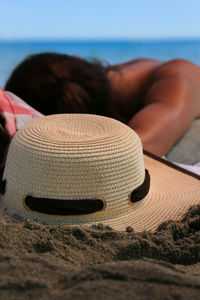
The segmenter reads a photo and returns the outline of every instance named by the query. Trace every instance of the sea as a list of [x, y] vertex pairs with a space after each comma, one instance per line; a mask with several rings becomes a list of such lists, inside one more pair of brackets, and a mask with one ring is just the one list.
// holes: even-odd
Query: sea
[[54, 52], [80, 56], [87, 59], [97, 58], [106, 64], [115, 64], [138, 58], [151, 58], [165, 61], [177, 58], [187, 59], [199, 65], [200, 65], [200, 39], [174, 40], [168, 40], [87, 40], [79, 40], [77, 41], [73, 40], [51, 41], [26, 41], [14, 41], [8, 40], [0, 41], [0, 86], [3, 88], [12, 71], [23, 59], [32, 54], [44, 52]]

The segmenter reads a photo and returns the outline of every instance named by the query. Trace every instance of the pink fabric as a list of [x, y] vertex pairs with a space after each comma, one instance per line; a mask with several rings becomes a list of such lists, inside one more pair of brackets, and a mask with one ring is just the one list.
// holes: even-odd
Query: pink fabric
[[23, 126], [27, 124], [31, 121], [37, 118], [41, 118], [43, 115], [36, 110], [34, 109], [21, 99], [12, 93], [10, 92], [4, 92], [0, 87], [0, 110], [3, 114], [5, 118], [5, 127], [11, 139], [16, 132], [18, 130]]

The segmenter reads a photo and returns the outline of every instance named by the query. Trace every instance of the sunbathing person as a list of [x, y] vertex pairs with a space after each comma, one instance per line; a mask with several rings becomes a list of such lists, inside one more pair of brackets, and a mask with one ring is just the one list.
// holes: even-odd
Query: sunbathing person
[[97, 62], [89, 62], [79, 57], [50, 53], [44, 53], [31, 56], [24, 61], [14, 70], [6, 84], [5, 89], [14, 93], [24, 100], [30, 105], [40, 112], [46, 115], [50, 114], [75, 112], [76, 113], [91, 113], [103, 115], [117, 119], [123, 122], [135, 130], [139, 135], [145, 149], [157, 155], [162, 156], [167, 153], [172, 146], [179, 140], [190, 126], [194, 119], [200, 117], [200, 69], [197, 65], [185, 60], [178, 59], [165, 62], [149, 59], [138, 59], [112, 66], [104, 66]]

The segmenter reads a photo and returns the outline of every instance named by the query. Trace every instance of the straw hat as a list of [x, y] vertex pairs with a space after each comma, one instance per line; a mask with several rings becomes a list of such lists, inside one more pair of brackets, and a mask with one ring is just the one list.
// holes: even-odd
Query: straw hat
[[3, 207], [7, 208], [8, 212], [46, 224], [65, 224], [72, 225], [83, 224], [88, 225], [101, 223], [112, 226], [116, 230], [125, 230], [127, 226], [132, 226], [135, 231], [150, 230], [155, 230], [160, 223], [169, 219], [180, 219], [191, 205], [200, 204], [200, 177], [177, 167], [165, 161], [147, 153], [143, 155], [142, 144], [137, 134], [129, 127], [116, 120], [102, 116], [82, 114], [63, 114], [47, 116], [32, 122], [19, 130], [12, 140], [9, 150], [2, 182], [6, 184], [1, 200]]

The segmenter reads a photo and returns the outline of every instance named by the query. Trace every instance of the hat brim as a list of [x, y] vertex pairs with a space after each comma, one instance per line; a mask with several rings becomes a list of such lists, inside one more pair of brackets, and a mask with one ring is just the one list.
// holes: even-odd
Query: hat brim
[[124, 231], [129, 225], [137, 232], [145, 230], [150, 230], [155, 231], [158, 226], [162, 223], [169, 220], [180, 220], [190, 207], [191, 206], [200, 204], [200, 176], [179, 167], [144, 150], [144, 156], [145, 168], [149, 170], [151, 181], [150, 186], [150, 190], [146, 198], [132, 206], [132, 211], [128, 214], [102, 223], [110, 226], [116, 230]]
[[[150, 189], [148, 195], [143, 199], [137, 202], [133, 203], [126, 213], [119, 216], [119, 212], [115, 214], [115, 207], [112, 208], [112, 216], [118, 215], [118, 217], [100, 221], [93, 218], [88, 222], [78, 220], [69, 226], [85, 225], [88, 226], [101, 223], [105, 225], [108, 225], [114, 229], [120, 231], [125, 231], [128, 226], [132, 227], [136, 233], [137, 232], [148, 230], [155, 231], [158, 226], [162, 223], [169, 220], [180, 220], [192, 205], [196, 205], [200, 204], [200, 176], [190, 172], [177, 166], [146, 151], [144, 151], [144, 160], [145, 168], [149, 171], [150, 177]], [[32, 215], [32, 218], [37, 221], [50, 225], [57, 224], [67, 224], [65, 221], [65, 216], [53, 220], [53, 216], [37, 213], [38, 215]], [[7, 212], [17, 214], [11, 206]]]

